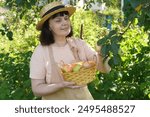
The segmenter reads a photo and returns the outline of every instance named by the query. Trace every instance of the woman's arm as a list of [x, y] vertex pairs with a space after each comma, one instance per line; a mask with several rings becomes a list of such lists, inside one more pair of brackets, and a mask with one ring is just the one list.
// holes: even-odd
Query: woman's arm
[[32, 79], [31, 82], [32, 88], [32, 92], [33, 90], [34, 95], [39, 96], [43, 96], [54, 93], [59, 90], [65, 87], [70, 87], [74, 85], [74, 83], [70, 82], [64, 82], [66, 81], [55, 84], [47, 84], [46, 85], [45, 80], [39, 79]]

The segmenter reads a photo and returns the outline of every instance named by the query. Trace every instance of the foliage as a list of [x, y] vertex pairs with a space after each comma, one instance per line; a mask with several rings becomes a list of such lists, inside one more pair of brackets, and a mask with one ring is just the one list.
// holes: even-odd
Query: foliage
[[120, 0], [90, 0], [86, 1], [86, 4], [84, 5], [84, 9], [88, 9], [87, 10], [91, 8], [92, 5], [90, 4], [95, 4], [96, 2], [101, 3], [105, 3], [108, 8], [110, 7], [114, 8], [118, 8], [119, 10], [120, 6], [120, 3], [121, 5]]
[[116, 6], [119, 10], [120, 6], [121, 2], [120, 4], [121, 0], [96, 0], [99, 1], [106, 3], [106, 6], [116, 8]]
[[11, 53], [4, 54], [2, 53], [0, 54], [1, 58], [0, 63], [1, 72], [0, 76], [0, 82], [1, 86], [0, 89], [1, 93], [0, 95], [0, 99], [32, 99], [33, 96], [31, 92], [31, 89], [27, 87], [30, 87], [30, 79], [25, 79], [28, 78], [29, 70], [26, 70], [30, 68], [28, 67], [29, 63], [29, 56], [31, 56], [31, 52], [23, 53], [17, 53], [13, 52], [13, 54]]
[[[38, 33], [35, 29], [35, 27], [34, 23], [30, 25], [29, 25], [27, 20], [25, 19], [19, 19], [19, 17], [17, 21], [15, 14], [13, 15], [10, 14], [15, 13], [14, 11], [10, 11], [6, 16], [7, 19], [5, 23], [3, 20], [2, 25], [5, 25], [6, 29], [10, 29], [8, 30], [11, 31], [13, 35], [11, 38], [13, 38], [13, 40], [8, 39], [8, 35], [0, 35], [0, 61], [0, 85], [1, 85], [0, 89], [1, 93], [0, 95], [0, 99], [35, 99], [37, 98], [33, 96], [31, 89], [31, 85], [29, 77], [29, 64], [30, 58], [35, 47], [38, 43], [37, 38]], [[5, 27], [3, 26], [2, 26], [3, 28]], [[7, 32], [6, 30], [5, 33]]]
[[83, 31], [82, 38], [87, 42], [88, 42], [94, 49], [97, 41], [98, 41], [98, 37], [102, 37], [107, 33], [107, 29], [106, 28], [102, 28], [103, 19], [100, 18], [102, 17], [100, 17], [95, 13], [94, 12], [89, 10], [90, 11], [86, 11], [82, 9], [78, 9], [76, 13], [72, 16], [72, 24], [74, 31], [74, 36], [76, 37], [80, 37], [81, 29], [81, 25], [83, 25]]
[[150, 1], [146, 0], [129, 0], [125, 1], [125, 6], [123, 10], [124, 10], [125, 18], [125, 20], [128, 22], [133, 20], [131, 19], [138, 18], [138, 22], [139, 20], [138, 24], [141, 26], [144, 26], [145, 30], [149, 30], [150, 28], [149, 21], [150, 23]]
[[112, 57], [114, 58], [110, 60], [110, 63], [112, 67], [112, 71], [108, 74], [98, 74], [98, 78], [96, 82], [95, 83], [95, 91], [94, 89], [90, 92], [93, 92], [93, 95], [95, 99], [149, 99], [150, 89], [150, 70], [149, 72], [150, 66], [149, 62], [150, 60], [150, 54], [149, 52], [150, 48], [148, 45], [148, 35], [144, 32], [143, 28], [141, 28], [136, 25], [132, 25], [132, 28], [128, 30], [124, 36], [123, 35], [124, 38], [120, 44], [120, 48], [116, 48], [116, 44], [113, 48], [113, 44], [109, 46], [111, 49], [111, 51], [117, 53], [117, 51], [121, 51], [120, 56], [121, 61], [119, 64], [116, 57], [118, 56], [119, 58], [119, 55]]
[[[96, 84], [95, 99], [149, 99], [150, 97], [150, 86], [149, 88], [150, 80], [150, 70], [149, 72], [150, 65], [148, 61], [150, 60], [149, 33], [149, 26], [147, 21], [149, 21], [148, 10], [150, 4], [147, 0], [141, 1], [129, 0], [128, 3], [128, 8], [126, 5], [124, 8], [125, 17], [124, 22], [120, 22], [118, 19], [120, 25], [115, 26], [115, 28], [109, 32], [109, 34], [102, 38], [98, 40], [98, 45], [102, 45], [102, 54], [106, 59], [109, 55], [110, 59], [109, 63], [112, 68], [112, 70], [110, 74], [98, 74], [99, 83], [98, 81]], [[143, 26], [145, 27], [139, 27], [136, 25]]]
[[[138, 5], [134, 0], [134, 2], [132, 1], [133, 2], [129, 1], [132, 2], [129, 4], [133, 4], [135, 2], [135, 4], [137, 5], [133, 5], [133, 8], [131, 8], [135, 11], [130, 12], [133, 14], [128, 14], [131, 10], [129, 9], [128, 11], [126, 8], [125, 17], [125, 21], [121, 24], [122, 25], [114, 28], [116, 29], [111, 30], [108, 35], [107, 35], [103, 38], [98, 41], [98, 45], [102, 45], [102, 53], [104, 57], [107, 57], [109, 54], [111, 58], [110, 63], [112, 63], [111, 65], [113, 68], [113, 65], [120, 65], [118, 64], [122, 61], [121, 60], [119, 53], [120, 43], [123, 39], [124, 38], [123, 36], [133, 23], [135, 22], [135, 24], [139, 24], [140, 26], [144, 26], [145, 31], [146, 30], [149, 30], [147, 22], [143, 22], [140, 20], [144, 20], [140, 17], [143, 17], [145, 14], [147, 17], [148, 11], [146, 13], [145, 8], [146, 10], [150, 5], [149, 3], [146, 3], [146, 1], [141, 2], [137, 2], [140, 4]], [[143, 9], [145, 11], [142, 15], [142, 12], [141, 14], [137, 19], [137, 15], [139, 15], [139, 11], [141, 10], [141, 13]], [[137, 6], [141, 5], [142, 4], [144, 8], [140, 7], [140, 8], [139, 7], [137, 12]], [[124, 25], [126, 21], [128, 21], [127, 25], [128, 26]], [[149, 21], [149, 18], [148, 19]], [[127, 19], [129, 20], [126, 20]]]
[[[20, 24], [20, 19], [24, 19], [24, 22], [23, 23], [27, 25], [23, 25], [25, 30], [31, 23], [32, 24], [34, 25], [37, 24], [39, 16], [39, 12], [43, 5], [53, 1], [57, 1], [55, 0], [47, 0], [43, 1], [39, 0], [6, 0], [4, 4], [4, 6], [11, 10], [12, 11], [7, 14], [3, 14], [7, 17], [5, 24], [1, 26], [3, 27], [1, 28], [0, 29], [0, 33], [1, 31], [2, 35], [6, 35], [7, 36], [9, 40], [13, 40], [13, 33], [10, 29], [10, 26], [12, 22], [14, 22], [18, 24], [19, 25], [15, 25], [17, 29]], [[12, 20], [10, 19], [11, 17], [12, 19]], [[8, 25], [5, 25], [6, 24]]]
[[117, 17], [118, 18], [121, 13], [119, 9], [117, 8], [110, 7], [108, 8], [102, 12], [102, 14], [107, 15], [108, 15], [112, 16], [116, 18]]

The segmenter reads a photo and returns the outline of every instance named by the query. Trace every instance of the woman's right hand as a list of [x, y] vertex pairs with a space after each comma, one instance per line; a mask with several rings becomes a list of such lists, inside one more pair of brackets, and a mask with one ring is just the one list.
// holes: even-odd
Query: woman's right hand
[[74, 82], [70, 82], [64, 81], [59, 84], [63, 87], [66, 87], [75, 85], [75, 83]]
[[52, 93], [54, 93], [62, 88], [66, 88], [64, 87], [69, 88], [79, 88], [82, 86], [76, 86], [74, 82], [68, 82], [64, 81], [59, 83], [51, 84], [46, 84], [44, 79], [32, 79], [31, 82], [32, 86], [32, 90], [34, 94], [34, 95], [39, 96], [43, 96], [48, 95]]
[[81, 88], [83, 86], [78, 86], [74, 84], [76, 83], [72, 82], [70, 82], [64, 81], [61, 83], [62, 87], [73, 88]]

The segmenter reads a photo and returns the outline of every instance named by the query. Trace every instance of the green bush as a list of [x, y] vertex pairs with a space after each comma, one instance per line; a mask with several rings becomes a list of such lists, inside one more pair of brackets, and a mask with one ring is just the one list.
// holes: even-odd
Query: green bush
[[35, 30], [35, 26], [31, 24], [32, 25], [27, 25], [28, 21], [24, 19], [20, 20], [16, 20], [15, 14], [14, 16], [10, 14], [14, 11], [10, 11], [7, 16], [7, 20], [5, 23], [4, 21], [0, 24], [2, 28], [1, 29], [2, 31], [3, 29], [6, 34], [8, 32], [6, 31], [12, 32], [11, 38], [10, 36], [2, 34], [1, 32], [0, 39], [0, 65], [0, 85], [1, 85], [0, 89], [1, 93], [0, 95], [0, 99], [35, 99], [37, 98], [33, 96], [31, 89], [31, 81], [29, 78], [29, 64], [30, 58], [35, 47], [38, 43], [37, 37], [39, 33]]
[[[92, 84], [90, 86], [91, 91], [95, 99], [124, 99], [122, 100], [131, 99], [139, 99], [137, 100], [144, 99], [150, 99], [150, 62], [149, 64], [150, 58], [150, 47], [148, 44], [149, 40], [148, 39], [148, 35], [144, 30], [144, 29], [136, 25], [132, 25], [128, 31], [123, 35], [123, 41], [121, 41], [120, 46], [120, 51], [121, 61], [120, 65], [113, 67], [112, 71], [108, 74], [104, 74], [98, 73], [97, 80]], [[94, 84], [95, 88], [92, 88]]]

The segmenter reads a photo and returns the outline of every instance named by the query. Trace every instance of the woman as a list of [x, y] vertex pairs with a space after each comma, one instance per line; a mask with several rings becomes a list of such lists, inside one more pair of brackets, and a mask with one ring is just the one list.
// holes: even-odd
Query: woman
[[59, 69], [58, 64], [62, 61], [65, 63], [69, 64], [76, 61], [81, 61], [92, 60], [94, 55], [96, 55], [98, 60], [97, 63], [98, 69], [102, 72], [108, 72], [109, 70], [102, 62], [103, 58], [96, 53], [93, 49], [86, 44], [83, 40], [79, 39], [73, 39], [72, 36], [72, 30], [70, 21], [69, 17], [75, 12], [75, 8], [71, 6], [64, 6], [62, 3], [58, 2], [53, 2], [49, 4], [45, 6], [44, 6], [40, 13], [41, 15], [41, 19], [37, 25], [36, 29], [41, 31], [40, 40], [41, 44], [37, 46], [31, 58], [30, 65], [30, 76], [32, 84], [32, 88], [33, 92], [36, 96], [41, 96], [43, 100], [44, 99], [61, 100], [82, 100], [80, 99], [86, 100], [93, 99], [87, 87], [88, 86], [76, 86], [74, 82], [68, 82], [64, 81]]

